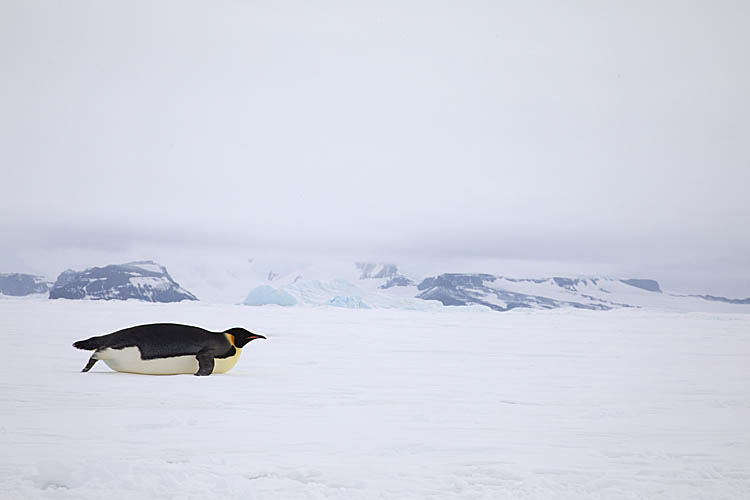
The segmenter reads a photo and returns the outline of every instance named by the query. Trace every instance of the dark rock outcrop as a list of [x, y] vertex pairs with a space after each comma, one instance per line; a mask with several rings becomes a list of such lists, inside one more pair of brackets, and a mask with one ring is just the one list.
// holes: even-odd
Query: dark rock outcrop
[[[489, 274], [466, 274], [450, 273], [424, 279], [417, 287], [422, 292], [416, 297], [426, 300], [438, 300], [444, 305], [454, 306], [477, 305], [482, 305], [498, 311], [506, 311], [517, 308], [537, 308], [550, 309], [560, 307], [570, 307], [582, 309], [601, 310], [609, 310], [613, 307], [600, 301], [594, 303], [558, 300], [546, 297], [515, 292], [492, 286], [491, 285], [500, 278]], [[573, 286], [577, 284], [572, 281], [555, 282], [560, 286]]]
[[621, 282], [628, 285], [648, 291], [662, 293], [658, 282], [654, 280], [648, 279], [622, 279]]
[[485, 281], [491, 282], [497, 279], [495, 276], [488, 274], [471, 274], [448, 273], [433, 277], [426, 278], [417, 286], [418, 290], [424, 290], [435, 287], [439, 287], [451, 289], [462, 288], [482, 288]]
[[0, 294], [11, 296], [24, 296], [36, 294], [48, 293], [51, 283], [42, 277], [28, 274], [16, 273], [0, 273]]
[[394, 287], [415, 285], [413, 281], [405, 276], [399, 273], [396, 265], [390, 264], [361, 262], [356, 262], [355, 265], [360, 271], [360, 280], [371, 279], [389, 279], [378, 288], [383, 289], [388, 289]]
[[49, 299], [64, 298], [68, 299], [123, 300], [133, 299], [151, 302], [177, 302], [185, 300], [199, 300], [192, 294], [183, 288], [170, 276], [165, 267], [150, 261], [141, 261], [124, 264], [90, 268], [83, 271], [67, 270], [60, 274], [49, 293]]
[[414, 285], [414, 282], [410, 279], [402, 275], [396, 275], [388, 280], [387, 282], [379, 287], [381, 289], [388, 289], [393, 287], [408, 286]]
[[599, 279], [593, 278], [573, 278], [553, 277], [552, 279], [554, 283], [558, 286], [574, 292], [578, 291], [577, 287], [583, 285], [581, 286], [586, 286], [590, 284], [597, 285]]
[[720, 296], [704, 295], [698, 295], [696, 297], [703, 298], [701, 299], [712, 301], [733, 304], [750, 305], [750, 298], [740, 299], [734, 299]]

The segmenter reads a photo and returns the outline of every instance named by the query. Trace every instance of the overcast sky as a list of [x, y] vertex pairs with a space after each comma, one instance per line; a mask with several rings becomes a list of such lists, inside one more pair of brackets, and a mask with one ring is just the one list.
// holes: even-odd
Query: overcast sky
[[44, 249], [110, 250], [165, 245], [293, 252], [334, 252], [355, 255], [591, 262], [647, 271], [690, 269], [734, 292], [750, 294], [750, 67], [749, 2], [544, 2], [52, 2], [4, 1], [0, 3], [0, 156], [3, 188], [0, 200], [1, 262], [5, 268]]

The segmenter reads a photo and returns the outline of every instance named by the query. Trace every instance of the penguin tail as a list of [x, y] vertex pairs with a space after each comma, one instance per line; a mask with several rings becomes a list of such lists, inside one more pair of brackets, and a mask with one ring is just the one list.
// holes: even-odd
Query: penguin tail
[[95, 350], [101, 347], [98, 337], [93, 337], [88, 339], [84, 340], [77, 341], [73, 343], [73, 347], [83, 350]]

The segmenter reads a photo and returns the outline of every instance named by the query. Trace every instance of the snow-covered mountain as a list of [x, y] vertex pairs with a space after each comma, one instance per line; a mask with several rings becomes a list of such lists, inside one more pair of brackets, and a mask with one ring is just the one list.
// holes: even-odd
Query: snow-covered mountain
[[558, 277], [538, 279], [526, 279], [510, 278], [485, 274], [443, 274], [436, 277], [425, 278], [417, 287], [421, 292], [417, 297], [426, 300], [436, 300], [445, 305], [482, 305], [498, 311], [506, 311], [516, 308], [526, 308], [549, 309], [563, 307], [596, 310], [607, 310], [617, 307], [633, 307], [633, 304], [617, 300], [617, 294], [613, 295], [612, 291], [618, 289], [623, 284], [653, 293], [659, 289], [658, 283], [652, 280], [619, 280], [604, 278], [570, 278]]
[[705, 296], [687, 296], [663, 292], [659, 283], [653, 279], [608, 277], [571, 277], [519, 278], [483, 273], [447, 273], [419, 278], [402, 273], [395, 264], [358, 262], [353, 265], [339, 267], [335, 270], [316, 265], [285, 272], [273, 270], [255, 273], [262, 278], [255, 281], [243, 303], [250, 305], [324, 305], [351, 308], [396, 308], [425, 309], [446, 306], [472, 306], [504, 311], [520, 308], [531, 309], [575, 308], [593, 310], [640, 307], [693, 311], [736, 309], [750, 302], [743, 299], [728, 299]]
[[[170, 267], [179, 276], [181, 287], [163, 267], [151, 261], [138, 261], [127, 264], [92, 268], [80, 272], [68, 271], [61, 274], [49, 293], [49, 298], [132, 299], [159, 302], [202, 299], [207, 302], [241, 304], [256, 306], [325, 306], [361, 309], [400, 309], [429, 310], [453, 307], [488, 309], [498, 311], [567, 308], [598, 310], [638, 307], [685, 311], [727, 311], [750, 312], [750, 299], [734, 299], [709, 295], [688, 295], [666, 290], [655, 280], [626, 276], [558, 276], [512, 277], [496, 273], [446, 273], [437, 266], [401, 267], [389, 262], [344, 260], [321, 256], [304, 260], [277, 255], [246, 256], [233, 254], [218, 258], [196, 253], [168, 259]], [[43, 287], [42, 278], [35, 278], [38, 286]]]
[[0, 295], [12, 296], [16, 297], [40, 294], [46, 294], [49, 290], [52, 283], [44, 277], [29, 274], [17, 273], [0, 273]]
[[497, 311], [506, 311], [517, 308], [548, 309], [563, 307], [596, 310], [608, 310], [618, 308], [640, 307], [687, 311], [743, 311], [750, 312], [750, 308], [734, 307], [750, 304], [750, 299], [728, 299], [720, 297], [664, 293], [656, 280], [636, 278], [625, 279], [610, 277], [583, 277], [515, 278], [485, 274], [442, 274], [424, 279], [417, 287], [420, 292], [417, 297], [427, 300], [434, 300], [446, 305], [481, 305]]
[[70, 299], [117, 300], [133, 299], [150, 302], [178, 302], [184, 300], [198, 300], [193, 294], [183, 288], [170, 276], [165, 267], [151, 261], [140, 261], [123, 264], [89, 268], [83, 271], [67, 270], [60, 274], [49, 293], [49, 299], [65, 298]]

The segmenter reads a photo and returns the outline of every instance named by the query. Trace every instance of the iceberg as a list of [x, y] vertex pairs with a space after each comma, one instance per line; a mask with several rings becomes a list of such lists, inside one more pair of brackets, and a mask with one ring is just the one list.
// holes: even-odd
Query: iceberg
[[354, 309], [370, 309], [371, 307], [363, 301], [361, 297], [355, 296], [335, 296], [329, 300], [329, 305], [339, 307]]
[[250, 291], [244, 302], [244, 305], [256, 306], [269, 305], [292, 306], [297, 304], [296, 298], [290, 294], [286, 292], [267, 285], [260, 285]]

